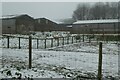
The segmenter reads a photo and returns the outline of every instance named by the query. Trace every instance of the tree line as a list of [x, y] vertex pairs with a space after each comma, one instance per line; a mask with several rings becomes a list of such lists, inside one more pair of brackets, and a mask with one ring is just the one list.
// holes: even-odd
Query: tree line
[[120, 17], [120, 9], [119, 11], [120, 7], [120, 2], [99, 2], [95, 3], [80, 3], [77, 7], [77, 8], [73, 13], [72, 18], [74, 21], [79, 20], [86, 20], [101, 19], [115, 19]]

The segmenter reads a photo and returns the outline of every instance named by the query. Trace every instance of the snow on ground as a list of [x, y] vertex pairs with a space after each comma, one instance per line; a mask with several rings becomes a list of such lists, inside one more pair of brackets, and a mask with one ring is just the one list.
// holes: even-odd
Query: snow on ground
[[[32, 52], [32, 69], [28, 69], [28, 53], [29, 53], [28, 49], [12, 49], [0, 48], [2, 55], [0, 58], [3, 63], [0, 64], [2, 64], [0, 67], [0, 74], [1, 78], [6, 78], [17, 77], [21, 75], [22, 78], [28, 77], [33, 78], [65, 78], [81, 77], [85, 77], [94, 78], [97, 76], [98, 60], [98, 44], [94, 42], [95, 43], [85, 43], [81, 42], [79, 43], [71, 44], [52, 48], [42, 49], [33, 49]], [[113, 42], [108, 42], [110, 43], [104, 43], [103, 46], [103, 76], [106, 77], [110, 77], [110, 76], [114, 77], [118, 77], [118, 44]]]
[[[60, 46], [52, 48], [48, 48], [48, 50], [61, 51], [77, 52], [93, 53], [99, 53], [97, 51], [99, 50], [99, 46], [97, 42], [87, 43], [88, 42], [83, 43], [85, 42], [79, 42], [81, 43], [76, 43], [63, 46]], [[103, 42], [103, 49], [102, 47], [103, 51], [103, 54], [113, 54], [118, 55], [118, 43], [114, 42], [113, 44], [113, 42], [109, 42], [107, 43]]]
[[[12, 37], [14, 38], [10, 37], [9, 40], [9, 44], [10, 48], [18, 48], [19, 44], [19, 38]], [[27, 36], [27, 39], [20, 38], [20, 46], [23, 50], [24, 49], [26, 48], [26, 50], [29, 46], [29, 41]], [[0, 38], [0, 48], [7, 48], [7, 46], [8, 42], [7, 44], [8, 41], [6, 37], [2, 37], [4, 38]], [[43, 39], [39, 39], [38, 44], [38, 48], [42, 48], [42, 50], [45, 46], [45, 40]], [[36, 49], [37, 47], [37, 39], [32, 39], [32, 48]], [[51, 39], [46, 39], [46, 41], [47, 47], [46, 45], [47, 48], [51, 47]], [[53, 39], [53, 46], [57, 46], [57, 40], [55, 39]], [[59, 40], [59, 45], [62, 45], [63, 41], [63, 40], [61, 37]], [[64, 38], [64, 44], [67, 44], [67, 38]], [[69, 43], [72, 43], [72, 39], [70, 36], [69, 41]], [[74, 40], [73, 38], [74, 42], [76, 42], [75, 37]]]

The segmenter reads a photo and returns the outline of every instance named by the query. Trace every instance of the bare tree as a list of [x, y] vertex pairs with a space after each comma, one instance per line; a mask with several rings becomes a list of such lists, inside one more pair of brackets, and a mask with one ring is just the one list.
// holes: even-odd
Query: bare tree
[[[94, 19], [103, 19], [114, 18], [112, 19], [117, 18], [118, 18], [118, 14], [119, 16], [118, 11], [119, 7], [118, 9], [118, 3], [116, 2], [105, 2], [107, 3], [100, 2], [96, 2], [98, 3], [80, 3], [75, 11], [74, 11], [73, 15], [73, 19], [75, 20], [79, 20]], [[90, 5], [92, 4], [92, 6]]]
[[88, 18], [89, 12], [89, 7], [88, 3], [83, 3], [79, 4], [77, 8], [74, 12], [73, 14], [73, 18], [76, 20], [84, 20]]

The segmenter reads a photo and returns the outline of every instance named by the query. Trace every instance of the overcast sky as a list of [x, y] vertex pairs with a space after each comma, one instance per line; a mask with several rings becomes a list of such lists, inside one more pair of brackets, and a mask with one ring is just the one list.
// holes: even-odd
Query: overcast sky
[[68, 18], [72, 17], [73, 11], [76, 9], [77, 5], [81, 2], [2, 2], [2, 15], [17, 14], [27, 14], [35, 18], [38, 18], [45, 17], [52, 20], [56, 20]]
[[75, 3], [71, 2], [6, 2], [8, 3], [4, 2], [6, 3], [2, 3], [2, 13], [3, 15], [14, 14], [23, 14], [25, 13], [30, 15], [36, 18], [45, 17], [51, 19], [57, 19], [68, 18], [72, 16], [74, 10], [76, 9], [78, 2]]

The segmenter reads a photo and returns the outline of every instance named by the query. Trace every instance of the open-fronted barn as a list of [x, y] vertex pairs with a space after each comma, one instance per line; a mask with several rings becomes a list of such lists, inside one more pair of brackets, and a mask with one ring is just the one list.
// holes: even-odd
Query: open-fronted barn
[[34, 31], [34, 19], [31, 17], [25, 14], [21, 15], [6, 15], [1, 17], [3, 18], [0, 19], [2, 23], [2, 34], [28, 34], [31, 32], [29, 31]]
[[88, 20], [78, 21], [73, 23], [71, 33], [75, 33], [86, 34], [104, 34], [102, 33], [107, 34], [116, 34], [120, 32], [120, 28], [119, 23], [120, 21], [117, 19], [108, 19], [104, 20]]

